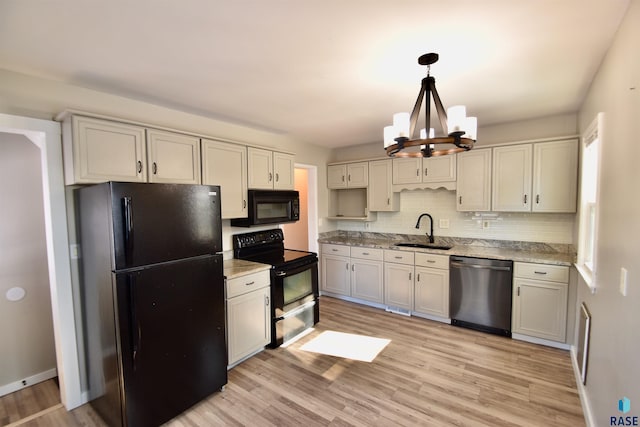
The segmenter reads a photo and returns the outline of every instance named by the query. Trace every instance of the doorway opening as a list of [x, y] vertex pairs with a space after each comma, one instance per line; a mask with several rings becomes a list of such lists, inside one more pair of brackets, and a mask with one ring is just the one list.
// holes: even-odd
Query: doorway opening
[[317, 195], [317, 166], [313, 165], [299, 164], [295, 164], [295, 189], [300, 193], [300, 219], [296, 222], [282, 225], [285, 237], [285, 244], [288, 249], [294, 249], [314, 252], [318, 253], [318, 221], [317, 208], [318, 204]]

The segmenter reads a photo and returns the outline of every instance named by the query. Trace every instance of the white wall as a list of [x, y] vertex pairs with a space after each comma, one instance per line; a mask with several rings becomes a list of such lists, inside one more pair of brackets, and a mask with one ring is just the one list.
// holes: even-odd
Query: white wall
[[[2, 208], [0, 212], [0, 340], [3, 349], [0, 353], [0, 395], [22, 387], [21, 381], [35, 376], [44, 379], [55, 375], [56, 361], [47, 260], [40, 151], [37, 147], [22, 135], [0, 133], [0, 197]], [[15, 287], [23, 288], [26, 293], [23, 299], [16, 301], [6, 299], [7, 290]]]
[[[587, 373], [586, 396], [597, 426], [609, 426], [611, 416], [640, 416], [640, 370], [637, 363], [640, 349], [640, 264], [637, 257], [640, 252], [640, 200], [638, 186], [640, 182], [640, 145], [638, 138], [640, 127], [640, 57], [639, 52], [640, 30], [640, 1], [632, 1], [626, 16], [579, 112], [579, 128], [582, 133], [601, 111], [605, 116], [604, 132], [601, 137], [602, 151], [598, 230], [596, 253], [597, 260], [596, 295], [591, 295], [582, 279], [578, 285], [578, 304], [585, 301], [592, 315], [591, 346]], [[618, 291], [621, 266], [628, 270], [628, 296], [624, 297]], [[631, 413], [621, 414], [617, 409], [617, 401], [624, 397], [631, 399]]]

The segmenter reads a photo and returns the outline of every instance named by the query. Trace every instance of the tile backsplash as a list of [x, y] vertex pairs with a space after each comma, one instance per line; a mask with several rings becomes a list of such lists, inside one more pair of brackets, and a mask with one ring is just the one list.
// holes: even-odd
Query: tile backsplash
[[[506, 212], [494, 213], [481, 219], [473, 212], [456, 212], [456, 192], [443, 189], [437, 190], [422, 190], [404, 191], [400, 193], [400, 212], [378, 212], [376, 221], [366, 223], [355, 221], [338, 221], [336, 228], [348, 231], [367, 231], [383, 233], [423, 234], [429, 231], [429, 220], [425, 217], [421, 222], [419, 231], [414, 228], [420, 213], [428, 213], [434, 218], [434, 234], [438, 236], [537, 242], [574, 244], [573, 228], [576, 214], [510, 213]], [[449, 228], [439, 228], [441, 218], [449, 221]]]

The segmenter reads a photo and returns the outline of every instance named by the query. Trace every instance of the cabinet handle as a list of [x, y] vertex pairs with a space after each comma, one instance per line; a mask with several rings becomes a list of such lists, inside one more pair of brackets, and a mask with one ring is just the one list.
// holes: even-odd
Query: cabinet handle
[[395, 259], [403, 259], [403, 257], [401, 256], [395, 256]]
[[338, 252], [338, 249], [332, 248], [333, 253], [334, 252]]
[[536, 204], [539, 204], [540, 202], [540, 196], [538, 195], [536, 195]]
[[279, 174], [277, 173], [276, 172], [275, 177], [276, 182], [279, 182]]
[[388, 198], [387, 201], [387, 205], [390, 205], [390, 198]]
[[416, 176], [420, 176], [420, 171], [418, 168], [416, 171]]
[[246, 209], [247, 205], [247, 201], [245, 200], [243, 200], [243, 209]]
[[527, 204], [527, 196], [525, 193], [524, 198], [524, 204]]
[[269, 296], [266, 296], [265, 294], [265, 305], [268, 307], [270, 304], [270, 300]]
[[367, 256], [371, 254], [367, 252], [363, 252], [362, 255]]
[[412, 280], [412, 273], [409, 273], [409, 280]]
[[425, 170], [424, 175], [427, 176], [428, 176], [428, 168], [425, 168]]
[[273, 179], [273, 175], [270, 171], [268, 178], [268, 180], [270, 183]]
[[459, 196], [459, 203], [461, 206], [462, 202], [462, 196]]
[[434, 263], [437, 261], [429, 259], [428, 258], [427, 263]]
[[535, 274], [542, 275], [546, 275], [547, 273], [548, 272], [538, 271], [534, 271]]
[[416, 279], [419, 283], [420, 280], [420, 275], [418, 272]]
[[351, 182], [351, 176], [352, 175], [348, 174], [348, 181]]
[[352, 263], [351, 267], [351, 271], [354, 272], [355, 271], [354, 266]]
[[520, 296], [520, 287], [518, 287], [517, 290], [517, 296]]
[[342, 178], [342, 182], [345, 182], [345, 177], [343, 174]]
[[153, 162], [152, 167], [152, 172], [155, 176], [157, 173], [157, 163], [155, 162]]
[[245, 283], [245, 286], [250, 286], [255, 284], [255, 281], [250, 281], [252, 282]]
[[142, 172], [142, 163], [141, 161], [137, 161], [137, 172], [140, 173]]
[[350, 264], [346, 263], [346, 268], [347, 272], [349, 269], [349, 265]]

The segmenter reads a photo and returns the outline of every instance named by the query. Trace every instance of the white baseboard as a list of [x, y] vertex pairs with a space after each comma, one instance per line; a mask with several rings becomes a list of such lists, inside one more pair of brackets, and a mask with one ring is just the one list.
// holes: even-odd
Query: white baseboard
[[512, 338], [517, 340], [524, 341], [536, 344], [543, 345], [564, 350], [570, 350], [570, 344], [562, 343], [545, 339], [514, 333], [513, 332]]
[[57, 376], [57, 370], [58, 369], [54, 368], [49, 370], [36, 374], [18, 381], [13, 382], [5, 385], [0, 385], [0, 397], [30, 386]]
[[580, 370], [578, 366], [577, 359], [576, 346], [571, 346], [570, 351], [570, 356], [580, 399], [582, 407], [586, 425], [588, 427], [596, 427], [595, 419], [593, 415], [592, 409], [588, 398], [586, 394], [586, 390], [582, 382]]

